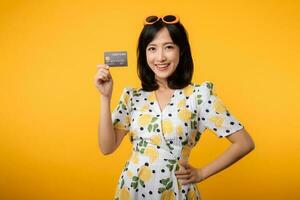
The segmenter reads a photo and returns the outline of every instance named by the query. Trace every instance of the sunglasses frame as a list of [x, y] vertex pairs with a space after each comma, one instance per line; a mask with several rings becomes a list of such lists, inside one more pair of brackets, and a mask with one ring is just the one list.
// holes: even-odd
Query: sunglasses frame
[[[164, 23], [169, 24], [175, 24], [179, 22], [179, 16], [170, 14], [168, 14], [166, 15], [161, 16], [155, 15], [150, 15], [146, 17], [145, 17], [144, 21], [144, 25], [151, 25], [155, 23], [161, 19]], [[164, 18], [167, 16], [171, 16], [175, 17], [175, 20], [170, 22], [164, 20]], [[148, 18], [150, 17], [157, 17], [157, 20], [156, 20], [152, 22], [148, 22], [147, 19]]]

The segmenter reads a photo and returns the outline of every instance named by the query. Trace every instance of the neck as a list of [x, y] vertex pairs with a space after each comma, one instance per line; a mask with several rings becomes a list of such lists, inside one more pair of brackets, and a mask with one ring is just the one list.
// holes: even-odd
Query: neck
[[163, 79], [156, 79], [156, 81], [159, 87], [159, 90], [165, 90], [170, 89], [168, 85], [168, 83], [166, 79], [162, 80]]

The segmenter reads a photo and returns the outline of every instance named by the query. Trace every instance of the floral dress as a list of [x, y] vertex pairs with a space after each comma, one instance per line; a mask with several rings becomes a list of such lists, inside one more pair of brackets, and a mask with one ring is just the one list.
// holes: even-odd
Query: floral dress
[[181, 185], [177, 179], [174, 172], [183, 167], [179, 165], [178, 160], [188, 161], [191, 150], [196, 145], [200, 138], [203, 131], [207, 128], [211, 130], [220, 138], [227, 136], [243, 128], [243, 126], [227, 109], [220, 99], [213, 90], [213, 84], [208, 81], [204, 81], [201, 85], [192, 83], [182, 89], [175, 90], [168, 104], [161, 110], [157, 101], [154, 91], [149, 92], [141, 89], [136, 89], [128, 87], [124, 89], [118, 105], [112, 113], [112, 119], [114, 128], [129, 131], [127, 133], [132, 144], [132, 153], [129, 159], [126, 163], [120, 176], [115, 195], [115, 200], [134, 199], [140, 200], [141, 199], [157, 200], [164, 199], [176, 199], [181, 200], [200, 199], [200, 193], [195, 184]]

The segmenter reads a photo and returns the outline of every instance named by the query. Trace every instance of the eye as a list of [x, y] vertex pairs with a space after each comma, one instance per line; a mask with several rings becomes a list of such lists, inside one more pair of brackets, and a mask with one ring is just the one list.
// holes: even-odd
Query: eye
[[174, 47], [170, 45], [165, 47], [168, 49], [173, 49]]
[[154, 47], [150, 47], [146, 50], [151, 51], [155, 50], [155, 48]]

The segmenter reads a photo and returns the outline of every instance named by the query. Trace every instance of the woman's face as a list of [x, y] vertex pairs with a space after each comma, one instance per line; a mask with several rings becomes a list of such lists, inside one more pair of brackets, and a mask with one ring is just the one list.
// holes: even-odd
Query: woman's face
[[166, 27], [163, 27], [156, 35], [152, 41], [150, 42], [146, 48], [146, 52], [147, 62], [150, 67], [154, 73], [156, 78], [157, 79], [161, 80], [165, 80], [175, 71], [177, 66], [179, 62], [180, 54], [180, 50], [178, 46], [174, 43], [173, 42], [168, 31]]

